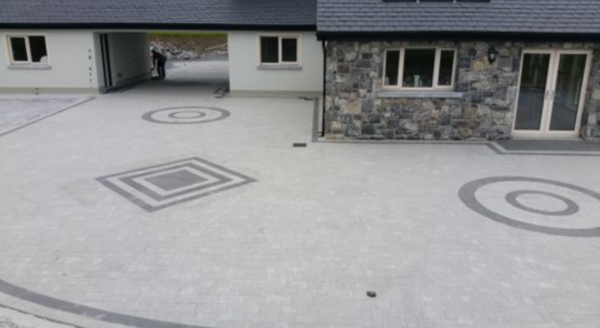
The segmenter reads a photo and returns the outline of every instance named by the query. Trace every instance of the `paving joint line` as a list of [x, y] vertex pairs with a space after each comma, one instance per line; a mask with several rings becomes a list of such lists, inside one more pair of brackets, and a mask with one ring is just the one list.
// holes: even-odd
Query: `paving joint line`
[[37, 118], [33, 120], [16, 127], [0, 133], [0, 138], [6, 135], [17, 131], [39, 122], [46, 119], [59, 114], [70, 109], [74, 108], [91, 101], [95, 99], [95, 96], [89, 96], [84, 99], [76, 102], [54, 112]]
[[86, 327], [75, 324], [70, 323], [63, 321], [54, 319], [44, 316], [36, 314], [26, 311], [10, 306], [0, 303], [0, 308], [8, 309], [23, 314], [32, 316], [36, 318], [50, 322], [57, 324], [70, 326], [74, 328], [86, 328]]
[[12, 284], [0, 278], [0, 292], [9, 296], [47, 308], [67, 313], [73, 314], [86, 319], [100, 321], [108, 323], [137, 328], [205, 328], [207, 327], [164, 321], [145, 318], [136, 316], [113, 312], [63, 300], [35, 292]]

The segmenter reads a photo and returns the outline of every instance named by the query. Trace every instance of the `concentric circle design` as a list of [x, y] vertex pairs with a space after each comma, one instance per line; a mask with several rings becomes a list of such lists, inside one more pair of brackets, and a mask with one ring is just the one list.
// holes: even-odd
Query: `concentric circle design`
[[194, 124], [207, 123], [225, 119], [231, 115], [229, 111], [223, 109], [212, 107], [203, 107], [188, 106], [184, 107], [173, 107], [154, 110], [144, 114], [142, 118], [147, 121], [154, 123], [165, 124]]
[[[538, 214], [554, 216], [566, 216], [576, 214], [579, 210], [579, 206], [573, 201], [566, 197], [553, 193], [544, 191], [528, 190], [521, 190], [512, 192], [506, 195], [507, 202], [513, 206], [522, 210]], [[528, 206], [521, 203], [518, 198], [523, 195], [542, 195], [562, 201], [566, 205], [566, 209], [558, 211], [551, 211], [533, 208]]]
[[[524, 177], [492, 177], [475, 180], [466, 184], [459, 190], [459, 196], [462, 202], [472, 210], [479, 214], [495, 221], [515, 228], [552, 235], [575, 237], [596, 237], [600, 236], [600, 226], [596, 227], [581, 229], [572, 229], [546, 226], [525, 222], [494, 211], [490, 209], [477, 199], [476, 193], [480, 188], [498, 183], [511, 182], [530, 182], [568, 189], [588, 196], [600, 201], [600, 193], [575, 185], [547, 179]], [[545, 191], [531, 190], [516, 190], [505, 195], [507, 202], [514, 207], [524, 211], [539, 214], [557, 216], [565, 216], [574, 214], [580, 211], [579, 205], [574, 201], [564, 196]], [[541, 209], [532, 208], [521, 203], [518, 199], [520, 196], [534, 194], [549, 197], [562, 201], [566, 206], [565, 210], [555, 211], [549, 211]]]
[[204, 117], [206, 116], [206, 114], [202, 112], [190, 111], [183, 111], [179, 112], [174, 112], [169, 114], [168, 116], [169, 118], [178, 119], [192, 119]]

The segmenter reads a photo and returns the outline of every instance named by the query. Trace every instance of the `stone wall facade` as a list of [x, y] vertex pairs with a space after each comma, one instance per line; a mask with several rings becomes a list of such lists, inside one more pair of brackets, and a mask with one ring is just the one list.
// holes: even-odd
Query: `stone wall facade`
[[600, 47], [594, 47], [594, 58], [592, 63], [591, 72], [584, 113], [583, 118], [584, 116], [581, 132], [582, 137], [587, 140], [600, 141]]
[[[460, 140], [477, 139], [498, 140], [510, 138], [516, 108], [522, 53], [523, 49], [594, 49], [589, 88], [587, 93], [581, 132], [583, 139], [600, 139], [600, 44], [586, 43], [463, 42], [452, 42], [448, 41], [430, 42], [401, 41], [393, 42], [383, 41], [363, 42], [329, 41], [327, 45], [326, 65], [325, 138], [336, 139], [408, 140]], [[406, 47], [440, 47], [457, 49], [457, 62], [453, 92], [427, 91], [410, 91], [384, 92], [383, 83], [385, 50]], [[487, 59], [489, 47], [493, 45], [499, 51], [499, 59], [491, 65]]]

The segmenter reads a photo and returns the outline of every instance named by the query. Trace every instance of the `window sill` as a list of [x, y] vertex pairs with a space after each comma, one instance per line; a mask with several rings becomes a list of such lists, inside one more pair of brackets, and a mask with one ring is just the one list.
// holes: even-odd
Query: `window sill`
[[53, 67], [52, 66], [47, 64], [31, 63], [27, 63], [19, 64], [21, 63], [17, 64], [12, 64], [8, 65], [8, 69], [11, 70], [49, 70]]
[[425, 91], [419, 90], [421, 91], [385, 91], [377, 93], [377, 98], [445, 98], [447, 99], [452, 98], [454, 99], [463, 98], [463, 92], [446, 91], [436, 90]]
[[264, 70], [281, 71], [297, 71], [302, 70], [302, 66], [301, 66], [297, 64], [284, 64], [268, 65], [262, 64], [257, 67], [259, 71], [260, 70]]

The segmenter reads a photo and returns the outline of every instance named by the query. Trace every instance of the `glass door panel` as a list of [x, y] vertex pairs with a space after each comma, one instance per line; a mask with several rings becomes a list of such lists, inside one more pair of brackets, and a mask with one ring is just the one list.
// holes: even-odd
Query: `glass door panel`
[[554, 93], [550, 124], [550, 131], [574, 131], [577, 126], [577, 121], [586, 69], [587, 58], [587, 54], [561, 54], [556, 74], [556, 85]]
[[541, 130], [545, 104], [545, 98], [547, 87], [551, 58], [551, 54], [545, 53], [528, 53], [524, 54], [520, 85], [519, 96], [515, 125], [515, 130], [528, 130], [537, 131]]

